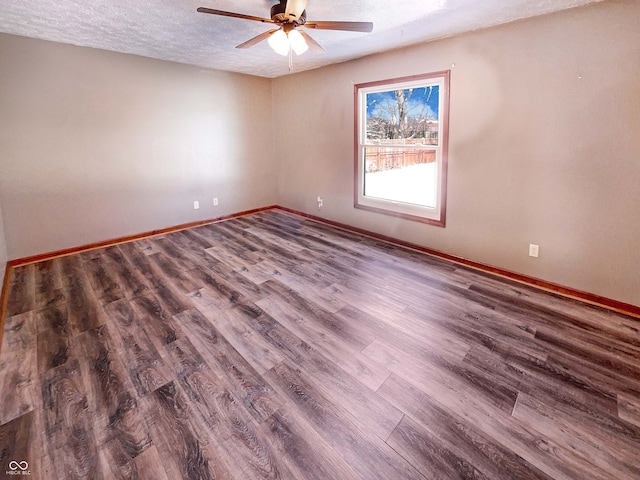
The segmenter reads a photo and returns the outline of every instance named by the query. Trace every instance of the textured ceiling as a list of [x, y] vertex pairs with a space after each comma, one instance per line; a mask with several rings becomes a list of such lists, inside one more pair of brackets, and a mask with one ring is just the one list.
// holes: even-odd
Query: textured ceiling
[[[287, 58], [278, 55], [264, 42], [245, 50], [234, 49], [236, 45], [269, 29], [268, 25], [247, 20], [197, 13], [196, 8], [201, 6], [269, 18], [269, 8], [278, 2], [274, 0], [83, 0], [42, 0], [35, 2], [20, 0], [0, 0], [0, 32], [184, 63], [204, 67], [274, 78], [289, 73]], [[406, 0], [394, 2], [387, 0], [310, 0], [307, 9], [307, 20], [338, 21], [372, 21], [374, 25], [373, 33], [305, 30], [328, 50], [321, 55], [308, 52], [301, 56], [294, 56], [294, 72], [301, 71], [364, 56], [369, 54], [583, 5], [602, 0]]]

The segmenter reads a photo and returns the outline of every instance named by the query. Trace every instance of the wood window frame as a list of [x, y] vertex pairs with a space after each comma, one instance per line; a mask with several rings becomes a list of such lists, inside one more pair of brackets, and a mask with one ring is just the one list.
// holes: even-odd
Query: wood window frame
[[[407, 219], [441, 227], [445, 227], [446, 221], [446, 210], [448, 158], [450, 86], [450, 70], [435, 72], [415, 75], [358, 84], [354, 85], [354, 207], [360, 209]], [[366, 106], [362, 105], [363, 96], [370, 92], [392, 90], [396, 87], [417, 86], [422, 82], [426, 86], [434, 83], [436, 81], [440, 84], [439, 100], [439, 111], [438, 120], [441, 125], [438, 152], [437, 156], [436, 207], [432, 208], [415, 206], [404, 203], [389, 200], [373, 199], [364, 196], [364, 179], [365, 169], [364, 148], [367, 144], [364, 133], [365, 125]]]

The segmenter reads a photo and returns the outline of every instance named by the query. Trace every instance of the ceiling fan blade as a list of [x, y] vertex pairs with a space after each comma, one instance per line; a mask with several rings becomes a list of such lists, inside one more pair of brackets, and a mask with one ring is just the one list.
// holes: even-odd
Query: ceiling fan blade
[[305, 10], [309, 0], [287, 0], [285, 11], [285, 17], [291, 21], [295, 21], [299, 19], [302, 14]]
[[340, 30], [344, 31], [367, 32], [371, 32], [373, 29], [373, 23], [369, 22], [351, 22], [329, 21], [311, 21], [300, 26], [313, 29]]
[[265, 23], [274, 23], [274, 20], [254, 16], [218, 10], [208, 8], [204, 7], [197, 8], [197, 12], [217, 15], [230, 17], [244, 19], [258, 21]]
[[279, 30], [277, 29], [273, 29], [268, 31], [254, 37], [241, 44], [236, 46], [236, 48], [241, 49], [245, 49], [251, 47], [260, 42], [268, 38], [272, 34]]
[[300, 33], [306, 41], [309, 48], [313, 53], [322, 53], [326, 51], [319, 43], [315, 41], [312, 37], [302, 30], [299, 30]]

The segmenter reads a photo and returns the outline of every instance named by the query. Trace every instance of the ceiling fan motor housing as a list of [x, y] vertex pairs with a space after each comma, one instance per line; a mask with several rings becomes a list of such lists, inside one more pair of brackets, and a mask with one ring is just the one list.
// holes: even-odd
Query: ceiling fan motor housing
[[297, 20], [293, 20], [285, 15], [286, 9], [286, 0], [279, 0], [281, 2], [271, 7], [271, 18], [274, 22], [279, 23], [294, 23], [298, 25], [303, 25], [306, 21], [306, 10], [304, 10]]

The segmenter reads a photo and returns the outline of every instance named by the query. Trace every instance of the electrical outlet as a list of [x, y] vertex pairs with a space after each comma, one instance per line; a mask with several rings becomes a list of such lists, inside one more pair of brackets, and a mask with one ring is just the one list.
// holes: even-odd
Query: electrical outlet
[[323, 198], [320, 196], [317, 197], [318, 208], [321, 209], [323, 206]]
[[198, 202], [197, 200], [193, 202], [193, 206], [194, 210], [196, 210], [200, 208], [199, 201]]
[[216, 206], [220, 203], [219, 202], [217, 197], [216, 197], [214, 198], [213, 199], [213, 205]]
[[529, 247], [529, 256], [538, 258], [537, 257], [539, 256], [539, 246], [534, 244], [530, 244]]

